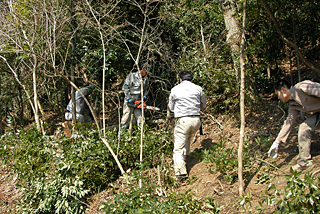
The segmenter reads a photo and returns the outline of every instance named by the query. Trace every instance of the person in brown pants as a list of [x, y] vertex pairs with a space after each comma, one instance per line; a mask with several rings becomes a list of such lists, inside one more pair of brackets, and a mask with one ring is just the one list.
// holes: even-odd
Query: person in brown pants
[[277, 158], [277, 153], [280, 142], [286, 142], [287, 139], [296, 120], [299, 116], [299, 112], [304, 112], [311, 113], [304, 122], [300, 124], [298, 134], [299, 154], [297, 158], [297, 164], [292, 167], [293, 170], [298, 172], [306, 169], [310, 170], [313, 166], [311, 159], [310, 149], [311, 143], [311, 133], [320, 127], [319, 125], [320, 103], [320, 84], [312, 81], [306, 80], [296, 84], [297, 85], [292, 86], [286, 81], [281, 79], [275, 83], [275, 93], [282, 102], [289, 102], [289, 106], [288, 115], [276, 139], [273, 143], [268, 152], [269, 157], [273, 158]]

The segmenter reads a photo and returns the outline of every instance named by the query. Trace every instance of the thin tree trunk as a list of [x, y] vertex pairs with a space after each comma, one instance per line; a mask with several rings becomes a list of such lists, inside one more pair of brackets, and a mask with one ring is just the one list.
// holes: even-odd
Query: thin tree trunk
[[29, 102], [33, 112], [35, 112], [35, 109], [33, 104], [32, 101], [31, 97], [25, 87], [20, 81], [17, 75], [17, 74], [10, 65], [4, 57], [0, 55], [0, 59], [1, 58], [4, 60], [8, 67], [11, 71], [13, 74], [15, 79], [25, 92], [27, 96]]
[[241, 41], [240, 60], [241, 77], [240, 94], [240, 107], [241, 121], [240, 134], [240, 138], [238, 152], [238, 168], [239, 188], [239, 196], [242, 197], [244, 188], [243, 181], [243, 170], [242, 155], [244, 138], [245, 120], [245, 105], [244, 101], [245, 97], [245, 76], [244, 59], [245, 39], [245, 34], [246, 14], [246, 0], [244, 0], [243, 5], [243, 25], [241, 37]]
[[[29, 47], [30, 48], [33, 59], [32, 78], [33, 76], [33, 91], [34, 95], [33, 110], [36, 126], [39, 131], [41, 131], [41, 125], [39, 119], [38, 111], [38, 107], [37, 86], [36, 72], [37, 64], [37, 58], [35, 54], [34, 53], [33, 47], [32, 43], [30, 43], [27, 36], [25, 31], [24, 30], [22, 31], [25, 39], [26, 40]], [[35, 27], [36, 25], [36, 20], [35, 22]]]
[[[102, 86], [102, 90], [103, 116], [103, 127], [104, 131], [103, 133], [103, 137], [101, 137], [101, 133], [100, 131], [99, 124], [95, 115], [94, 114], [94, 119], [99, 132], [100, 137], [112, 155], [118, 166], [123, 176], [126, 172], [124, 171], [122, 166], [120, 162], [109, 144], [106, 140], [105, 135], [106, 135], [105, 130], [105, 116], [104, 101], [105, 81], [105, 68], [106, 70], [105, 57], [106, 59], [105, 52], [106, 52], [104, 42], [103, 35], [101, 31], [100, 21], [98, 20], [93, 11], [93, 10], [88, 1], [86, 1], [87, 4], [99, 28], [100, 36], [101, 41], [103, 46], [104, 59], [103, 68], [103, 75]], [[93, 113], [89, 103], [88, 103], [86, 99], [85, 100], [89, 107], [91, 112]]]
[[[75, 69], [74, 57], [75, 45], [74, 38], [72, 38], [71, 41], [71, 80], [74, 84], [74, 67]], [[72, 121], [76, 121], [76, 107], [75, 92], [75, 88], [73, 87], [71, 87], [71, 91], [72, 109]], [[69, 1], [69, 5], [71, 13], [71, 29], [73, 32], [74, 24], [74, 20], [73, 5], [73, 1], [71, 0]]]

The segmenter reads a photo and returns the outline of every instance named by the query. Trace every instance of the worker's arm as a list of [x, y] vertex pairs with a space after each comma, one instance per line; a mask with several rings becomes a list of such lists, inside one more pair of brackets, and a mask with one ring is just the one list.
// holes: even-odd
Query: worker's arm
[[169, 99], [168, 106], [170, 110], [170, 111], [174, 112], [174, 98], [172, 93], [170, 93]]
[[203, 91], [201, 89], [200, 100], [200, 110], [201, 110], [205, 109], [207, 102], [206, 97]]
[[125, 80], [123, 85], [122, 89], [124, 92], [126, 98], [130, 98], [130, 89], [132, 81], [131, 78], [132, 80], [131, 76], [132, 78], [132, 74], [129, 74]]

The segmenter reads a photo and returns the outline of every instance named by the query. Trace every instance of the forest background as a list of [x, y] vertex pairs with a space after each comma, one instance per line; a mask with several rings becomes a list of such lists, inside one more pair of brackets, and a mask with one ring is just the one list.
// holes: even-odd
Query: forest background
[[[71, 1], [5, 0], [0, 2], [0, 127], [2, 163], [20, 174], [20, 186], [24, 191], [24, 200], [19, 206], [21, 210], [41, 213], [54, 210], [61, 212], [68, 210], [72, 213], [84, 212], [88, 196], [107, 188], [108, 184], [130, 169], [145, 169], [145, 167], [156, 166], [163, 160], [162, 155], [170, 157], [172, 150], [171, 115], [167, 108], [167, 100], [171, 88], [179, 82], [178, 73], [182, 70], [191, 70], [194, 74], [194, 82], [204, 88], [208, 101], [207, 109], [203, 112], [207, 119], [219, 115], [232, 115], [240, 122], [240, 46], [242, 28], [245, 36], [244, 56], [245, 62], [245, 98], [246, 114], [254, 114], [262, 109], [258, 106], [273, 93], [272, 83], [279, 78], [284, 78], [293, 84], [306, 79], [310, 79], [319, 82], [319, 47], [320, 19], [319, 2], [315, 0], [281, 1], [246, 1], [246, 9], [242, 1], [192, 1], [188, 0], [136, 1], [129, 0], [125, 1]], [[153, 126], [147, 123], [145, 131], [153, 134], [133, 138], [129, 136], [117, 137], [116, 130], [107, 129], [108, 126], [117, 125], [122, 112], [122, 105], [124, 97], [121, 87], [126, 76], [131, 72], [136, 72], [145, 61], [151, 65], [150, 82], [147, 104], [159, 107], [161, 111], [145, 111], [146, 121], [162, 121], [165, 125]], [[88, 101], [96, 117], [95, 128], [74, 125], [73, 133], [79, 131], [85, 138], [80, 140], [64, 138], [57, 124], [64, 121], [64, 112], [69, 99], [67, 95], [70, 88], [73, 94], [78, 89], [89, 84], [97, 84], [98, 88]], [[141, 162], [140, 142], [148, 158], [156, 153], [152, 160]], [[53, 194], [53, 186], [59, 186], [67, 195]], [[244, 8], [246, 11], [245, 30], [242, 25]], [[230, 175], [233, 182], [237, 179], [235, 175]], [[135, 146], [127, 146], [134, 141], [137, 141]], [[73, 156], [76, 150], [82, 154]], [[45, 196], [50, 189], [50, 197]], [[48, 181], [52, 181], [51, 186], [47, 185]], [[20, 131], [27, 127], [29, 131]], [[76, 190], [72, 190], [71, 182]], [[49, 148], [46, 142], [51, 142]], [[56, 136], [52, 140], [49, 136]]]

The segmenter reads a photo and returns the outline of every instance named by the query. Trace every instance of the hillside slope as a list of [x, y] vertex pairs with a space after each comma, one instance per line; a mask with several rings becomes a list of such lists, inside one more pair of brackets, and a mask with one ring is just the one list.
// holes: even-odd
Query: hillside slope
[[[244, 211], [244, 207], [239, 206], [239, 197], [238, 182], [237, 178], [231, 182], [227, 182], [220, 173], [214, 170], [210, 171], [213, 167], [203, 161], [199, 161], [196, 157], [200, 150], [208, 149], [212, 149], [211, 145], [217, 143], [221, 137], [227, 138], [227, 147], [233, 147], [236, 152], [239, 140], [239, 119], [229, 115], [221, 115], [216, 118], [212, 117], [203, 120], [204, 126], [204, 135], [197, 134], [191, 145], [191, 159], [188, 164], [189, 170], [189, 180], [183, 183], [180, 183], [174, 191], [179, 192], [191, 191], [198, 198], [212, 197], [221, 209], [220, 213], [238, 213]], [[298, 122], [294, 128], [286, 144], [280, 144], [278, 157], [275, 161], [268, 158], [266, 154], [272, 142], [267, 142], [262, 145], [262, 149], [256, 152], [262, 152], [263, 159], [256, 159], [252, 164], [257, 168], [249, 176], [245, 177], [245, 190], [244, 195], [248, 202], [246, 205], [247, 211], [252, 209], [252, 213], [258, 213], [255, 208], [258, 206], [267, 187], [263, 179], [267, 177], [271, 178], [277, 175], [277, 187], [280, 191], [287, 185], [285, 175], [290, 175], [290, 167], [296, 164], [296, 156], [298, 155], [297, 140], [297, 134]], [[285, 118], [283, 110], [278, 104], [278, 100], [266, 99], [261, 105], [260, 112], [253, 114], [249, 114], [245, 117], [247, 122], [246, 129], [246, 135], [251, 144], [255, 144], [256, 137], [268, 137], [272, 140], [274, 139]], [[103, 213], [99, 208], [102, 201], [111, 201], [113, 197], [110, 190], [106, 190], [96, 195], [92, 198], [91, 209], [87, 210], [87, 214], [96, 213]], [[318, 129], [314, 134], [311, 151], [314, 167], [311, 172], [317, 172], [320, 167], [320, 132]], [[269, 206], [263, 203], [264, 213], [272, 213], [276, 208]], [[118, 191], [126, 191], [129, 190], [122, 186]], [[172, 160], [169, 158], [168, 163], [172, 165]], [[237, 167], [233, 170], [237, 171]], [[119, 180], [118, 183], [123, 183]]]
[[[280, 144], [278, 157], [275, 161], [267, 158], [266, 153], [273, 140], [276, 136], [285, 118], [284, 110], [278, 105], [278, 101], [266, 98], [258, 106], [255, 113], [248, 113], [246, 116], [246, 135], [250, 145], [252, 154], [257, 152], [262, 159], [254, 159], [252, 163], [253, 169], [245, 171], [245, 190], [244, 195], [247, 200], [246, 206], [247, 210], [252, 210], [252, 213], [259, 213], [254, 208], [258, 206], [267, 187], [264, 178], [271, 178], [276, 175], [279, 189], [283, 189], [286, 185], [286, 180], [284, 175], [290, 174], [290, 167], [296, 163], [295, 159], [298, 153], [297, 142], [297, 134], [298, 122], [296, 125], [289, 138], [287, 144]], [[207, 163], [203, 158], [199, 158], [199, 154], [203, 154], [203, 150], [211, 150], [213, 145], [217, 144], [222, 136], [226, 141], [226, 147], [233, 148], [236, 154], [239, 140], [239, 119], [234, 115], [207, 116], [208, 117], [203, 117], [203, 135], [197, 134], [191, 144], [191, 158], [188, 164], [189, 170], [189, 178], [186, 182], [178, 184], [168, 191], [181, 192], [191, 191], [198, 198], [212, 197], [221, 210], [220, 213], [237, 213], [244, 211], [244, 207], [239, 206], [238, 180], [235, 176], [232, 181], [227, 181], [220, 172], [213, 170], [214, 165]], [[15, 179], [18, 177], [13, 173], [8, 171], [4, 165], [0, 170], [1, 177], [0, 180], [0, 213], [14, 213], [14, 203], [19, 201], [22, 192], [15, 185]], [[103, 213], [99, 208], [103, 202], [112, 200], [115, 196], [110, 188], [94, 195], [87, 203], [88, 209], [86, 214]], [[320, 129], [314, 133], [311, 151], [314, 167], [311, 172], [317, 172], [320, 168]], [[123, 182], [123, 178], [120, 178], [112, 185], [117, 187], [115, 192], [125, 191], [129, 190]], [[270, 137], [271, 141], [262, 143], [261, 148], [255, 147], [256, 141], [260, 137]], [[173, 171], [172, 157], [167, 157], [167, 163], [170, 167], [170, 176], [174, 178]], [[263, 208], [266, 209], [265, 213], [271, 213], [276, 209], [263, 203]], [[154, 179], [156, 183], [156, 178], [157, 169], [146, 173], [154, 173]], [[165, 182], [161, 182], [163, 187], [167, 186]], [[237, 172], [236, 166], [233, 171]]]

